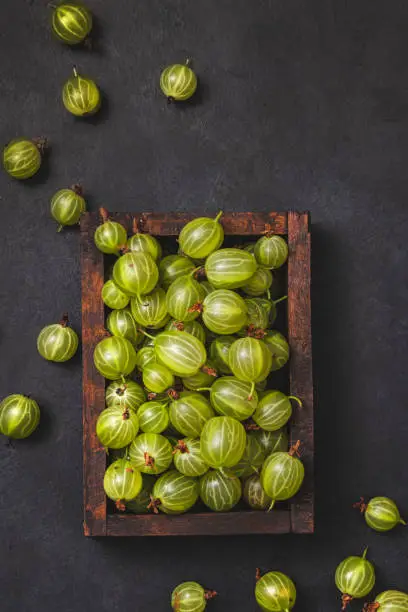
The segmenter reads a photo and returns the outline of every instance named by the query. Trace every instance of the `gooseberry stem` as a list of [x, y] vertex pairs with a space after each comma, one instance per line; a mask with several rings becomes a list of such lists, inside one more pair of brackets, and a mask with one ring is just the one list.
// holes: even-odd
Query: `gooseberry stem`
[[167, 394], [168, 398], [167, 400], [163, 400], [167, 403], [171, 400], [178, 400], [180, 396], [176, 389], [171, 388], [167, 390]]
[[347, 607], [353, 599], [353, 597], [347, 594], [342, 594], [342, 612], [346, 610]]
[[253, 394], [255, 390], [255, 382], [253, 382], [252, 381], [251, 386], [250, 392], [248, 396], [248, 400], [251, 401], [253, 398]]
[[79, 77], [78, 76], [78, 74], [75, 64], [73, 67], [73, 73], [75, 78]]
[[155, 339], [155, 337], [151, 335], [141, 328], [139, 328], [138, 331], [150, 339], [154, 341]]
[[160, 500], [151, 496], [150, 497], [150, 502], [148, 506], [147, 507], [148, 510], [151, 509], [153, 510], [154, 514], [159, 514], [158, 506], [162, 505], [161, 504]]
[[47, 138], [43, 137], [39, 137], [37, 138], [33, 138], [32, 142], [34, 143], [42, 155], [44, 155], [45, 151], [46, 150], [48, 146], [48, 142]]
[[120, 396], [120, 397], [123, 396], [126, 390], [127, 386], [125, 383], [122, 387], [118, 387], [116, 390], [116, 394]]
[[187, 445], [186, 444], [183, 440], [178, 440], [178, 442], [176, 446], [175, 446], [172, 454], [176, 454], [178, 450], [181, 454], [188, 453], [190, 452]]
[[360, 497], [360, 501], [353, 504], [353, 508], [356, 508], [360, 510], [361, 514], [364, 514], [367, 508], [367, 505], [363, 497]]
[[271, 504], [269, 505], [268, 512], [269, 512], [273, 509], [276, 502], [276, 500], [272, 500]]
[[294, 396], [288, 396], [288, 400], [289, 399], [293, 400], [297, 402], [300, 408], [304, 407], [303, 406], [302, 402], [298, 397]]
[[206, 387], [202, 388], [198, 388], [197, 391], [199, 392], [203, 392], [207, 391], [210, 392], [211, 390], [211, 388], [209, 387]]
[[126, 506], [125, 505], [122, 501], [121, 499], [118, 499], [115, 504], [117, 509], [122, 512], [124, 512], [126, 510]]
[[269, 287], [266, 291], [266, 293], [268, 300], [271, 300], [271, 295]]
[[79, 184], [74, 184], [73, 186], [72, 184], [71, 190], [74, 191], [75, 194], [81, 196], [83, 195], [83, 190], [81, 185]]
[[61, 224], [60, 223], [57, 227], [57, 231], [58, 233], [61, 232], [64, 226]]
[[278, 299], [273, 301], [274, 305], [275, 305], [281, 302], [286, 300], [289, 297], [286, 295]]
[[298, 441], [293, 445], [291, 447], [288, 453], [289, 455], [293, 457], [295, 455], [299, 456], [299, 449], [301, 444], [300, 440], [296, 440]]
[[65, 328], [66, 327], [68, 326], [69, 322], [68, 313], [64, 313], [60, 322], [60, 325]]
[[103, 207], [100, 207], [99, 210], [99, 215], [101, 216], [103, 224], [107, 222], [109, 218], [109, 214], [107, 210]]
[[223, 211], [220, 211], [217, 215], [214, 220], [216, 222], [218, 222], [222, 215], [223, 215]]
[[187, 65], [185, 66], [189, 66], [190, 65], [192, 61], [191, 58], [187, 58], [185, 64]]
[[210, 376], [215, 377], [217, 376], [217, 372], [214, 368], [204, 365], [201, 369], [202, 371]]
[[407, 522], [401, 518], [400, 517], [399, 523], [405, 526], [407, 525]]
[[363, 553], [362, 558], [362, 559], [366, 559], [366, 556], [368, 551], [368, 547], [366, 547]]

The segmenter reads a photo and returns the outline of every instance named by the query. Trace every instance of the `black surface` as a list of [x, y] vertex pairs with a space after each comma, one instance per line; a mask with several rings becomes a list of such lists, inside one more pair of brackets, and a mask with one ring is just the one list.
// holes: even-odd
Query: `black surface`
[[[46, 0], [2, 0], [0, 7], [1, 35], [1, 141], [21, 135], [49, 137], [53, 147], [45, 172], [27, 184], [14, 182], [1, 173], [0, 278], [1, 316], [0, 327], [1, 397], [13, 392], [32, 393], [44, 411], [41, 429], [29, 440], [10, 447], [1, 441], [0, 588], [3, 612], [102, 610], [168, 611], [169, 591], [179, 582], [193, 578], [221, 593], [211, 604], [212, 611], [255, 611], [253, 592], [255, 567], [286, 571], [298, 586], [297, 612], [340, 610], [332, 575], [339, 560], [370, 545], [369, 556], [377, 564], [378, 591], [388, 587], [408, 590], [408, 531], [401, 527], [385, 537], [369, 531], [351, 504], [362, 495], [386, 494], [394, 498], [408, 517], [406, 361], [408, 328], [407, 251], [408, 214], [407, 201], [408, 90], [407, 45], [408, 4], [401, 0], [327, 1], [205, 0], [87, 1], [97, 16], [99, 36], [94, 51], [72, 50], [53, 40], [48, 28]], [[80, 356], [62, 367], [44, 362], [36, 353], [37, 332], [68, 309], [76, 329], [80, 323], [78, 230], [57, 234], [49, 213], [49, 199], [57, 189], [79, 181], [85, 185], [91, 209], [102, 203], [112, 210], [203, 210], [310, 209], [313, 216], [313, 300], [315, 377], [317, 392], [317, 530], [315, 536], [91, 541], [82, 536], [81, 377]], [[61, 107], [60, 90], [74, 63], [98, 82], [107, 95], [102, 113], [92, 121], [76, 121]], [[168, 106], [157, 88], [161, 67], [192, 56], [201, 81], [200, 93], [191, 106]]]

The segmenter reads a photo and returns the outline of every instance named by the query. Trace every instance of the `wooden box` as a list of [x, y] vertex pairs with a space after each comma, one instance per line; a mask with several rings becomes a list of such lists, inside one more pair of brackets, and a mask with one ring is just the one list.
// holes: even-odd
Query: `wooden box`
[[[289, 257], [287, 267], [287, 330], [291, 353], [289, 365], [289, 382], [290, 394], [302, 398], [303, 407], [294, 406], [294, 413], [290, 425], [290, 442], [302, 441], [301, 456], [306, 472], [306, 478], [299, 494], [285, 506], [266, 512], [240, 510], [227, 513], [201, 512], [176, 516], [158, 515], [135, 515], [111, 512], [103, 488], [103, 478], [107, 463], [107, 454], [96, 437], [95, 426], [98, 415], [104, 409], [105, 382], [94, 366], [93, 355], [96, 344], [103, 337], [105, 320], [101, 291], [104, 281], [105, 256], [95, 247], [93, 237], [100, 220], [97, 213], [86, 213], [81, 220], [82, 316], [83, 360], [83, 449], [84, 471], [84, 531], [86, 536], [201, 535], [308, 533], [314, 532], [314, 497], [313, 474], [314, 446], [310, 283], [311, 279], [310, 256], [310, 221], [308, 213], [289, 212], [271, 213], [236, 213], [223, 215], [222, 221], [227, 239], [235, 241], [255, 239], [267, 230], [288, 237]], [[176, 237], [182, 228], [192, 217], [186, 214], [160, 214], [149, 213], [137, 215], [145, 231], [159, 237]], [[126, 226], [130, 235], [133, 215], [120, 213], [111, 217]]]

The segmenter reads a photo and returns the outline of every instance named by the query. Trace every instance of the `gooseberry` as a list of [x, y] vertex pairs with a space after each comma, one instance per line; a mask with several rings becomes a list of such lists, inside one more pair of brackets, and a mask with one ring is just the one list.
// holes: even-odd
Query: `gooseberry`
[[156, 514], [159, 509], [163, 512], [169, 514], [180, 514], [188, 511], [196, 502], [198, 498], [198, 483], [196, 479], [184, 475], [175, 470], [170, 470], [159, 477], [154, 486], [152, 494], [151, 507]]
[[116, 503], [116, 507], [123, 512], [126, 509], [125, 502], [132, 500], [139, 494], [142, 488], [142, 477], [139, 471], [135, 469], [127, 459], [118, 459], [108, 466], [104, 476], [103, 484], [106, 495]]
[[174, 467], [181, 473], [187, 476], [193, 477], [197, 477], [201, 476], [208, 471], [209, 467], [204, 460], [201, 454], [200, 444], [200, 440], [192, 438], [185, 438], [178, 441], [174, 448], [173, 453]]
[[406, 522], [401, 517], [397, 506], [393, 500], [387, 497], [374, 497], [366, 504], [363, 498], [353, 507], [358, 507], [365, 518], [367, 525], [376, 531], [381, 532], [389, 531], [399, 524], [406, 525]]
[[74, 330], [69, 325], [68, 315], [64, 313], [62, 320], [57, 324], [48, 325], [42, 329], [37, 339], [37, 347], [38, 351], [43, 358], [50, 361], [59, 362], [64, 362], [72, 358], [75, 354], [77, 350], [79, 342], [78, 336]]
[[155, 433], [143, 433], [136, 437], [129, 447], [129, 458], [133, 465], [141, 472], [154, 475], [162, 473], [168, 469], [172, 461], [172, 448], [170, 442], [163, 435]]
[[200, 479], [199, 483], [201, 499], [205, 505], [215, 512], [225, 512], [231, 510], [240, 500], [242, 493], [242, 486], [240, 480], [235, 474], [228, 470], [212, 470], [203, 475]]
[[196, 90], [197, 86], [197, 78], [194, 72], [189, 66], [190, 60], [187, 60], [186, 65], [177, 64], [171, 65], [164, 69], [160, 78], [160, 87], [162, 91], [167, 98], [169, 102], [176, 101], [185, 101], [192, 97]]
[[100, 251], [106, 254], [118, 254], [121, 249], [126, 242], [127, 236], [126, 229], [119, 223], [109, 220], [109, 215], [107, 210], [103, 208], [99, 208], [99, 213], [102, 218], [103, 223], [97, 227], [94, 237], [95, 244]]
[[59, 233], [63, 228], [65, 226], [71, 226], [79, 223], [81, 215], [86, 211], [86, 203], [83, 197], [82, 189], [79, 185], [75, 185], [70, 189], [61, 189], [52, 197], [51, 204], [51, 214], [55, 221], [59, 224], [57, 230]]
[[238, 463], [245, 451], [246, 439], [246, 433], [242, 424], [237, 420], [227, 416], [218, 416], [210, 419], [206, 422], [202, 430], [200, 439], [201, 447], [201, 453], [204, 460], [209, 466], [215, 468], [228, 467], [232, 467]]
[[255, 245], [254, 252], [255, 257], [259, 265], [270, 270], [273, 270], [279, 268], [284, 265], [288, 257], [288, 246], [285, 240], [280, 236], [268, 233], [260, 238]]
[[40, 419], [40, 410], [36, 401], [29, 397], [19, 394], [12, 394], [5, 398], [0, 404], [0, 433], [12, 439], [24, 439], [30, 436], [38, 426]]
[[257, 265], [255, 258], [252, 254], [240, 249], [232, 248], [224, 248], [214, 252], [206, 259], [205, 266], [205, 270], [208, 280], [215, 289], [233, 289], [242, 287], [247, 284], [256, 271]]
[[292, 580], [286, 575], [277, 571], [269, 572], [261, 577], [259, 569], [257, 571], [257, 581], [255, 589], [255, 597], [258, 604], [264, 612], [289, 612], [294, 607], [296, 600], [296, 588]]
[[112, 380], [127, 376], [135, 369], [136, 363], [136, 352], [133, 346], [127, 339], [119, 337], [113, 336], [101, 340], [97, 345], [94, 352], [94, 362], [97, 369], [105, 378]]
[[214, 591], [209, 591], [204, 589], [201, 585], [196, 582], [190, 582], [184, 582], [180, 584], [173, 590], [171, 598], [171, 605], [173, 610], [177, 612], [203, 612], [207, 606], [207, 601], [213, 598], [218, 594]]
[[32, 177], [37, 173], [41, 166], [42, 160], [42, 155], [48, 142], [44, 139], [27, 140], [23, 138], [19, 138], [13, 140], [7, 144], [3, 151], [3, 165], [6, 172], [15, 179], [24, 180]]
[[226, 335], [230, 335], [238, 331], [247, 324], [247, 306], [243, 298], [233, 291], [226, 289], [224, 290], [216, 290], [205, 297], [203, 304], [203, 319], [204, 323], [208, 329], [217, 334]]
[[220, 247], [224, 239], [224, 231], [222, 225], [218, 222], [223, 213], [221, 211], [214, 219], [203, 217], [196, 218], [185, 225], [181, 231], [178, 239], [180, 247], [184, 254], [194, 259], [204, 259]]
[[94, 114], [99, 110], [101, 103], [101, 97], [100, 92], [95, 82], [89, 78], [79, 75], [75, 67], [73, 69], [73, 75], [64, 85], [62, 93], [62, 100], [65, 107], [71, 114], [80, 117], [86, 117]]
[[48, 5], [53, 8], [52, 19], [52, 29], [55, 36], [62, 42], [69, 45], [76, 45], [84, 41], [90, 33], [92, 28], [92, 14], [83, 4], [75, 1], [62, 2], [57, 5]]
[[335, 583], [342, 595], [342, 610], [346, 610], [349, 603], [355, 598], [363, 598], [373, 589], [375, 582], [375, 573], [374, 566], [366, 559], [367, 547], [361, 557], [351, 556], [342, 561], [337, 567], [335, 575]]
[[299, 491], [304, 479], [304, 467], [302, 463], [298, 458], [294, 456], [297, 453], [300, 446], [300, 440], [287, 452], [275, 452], [266, 458], [261, 473], [261, 483], [266, 493], [272, 500], [270, 507], [272, 509], [276, 501], [284, 501], [292, 497]]
[[107, 448], [120, 449], [128, 446], [137, 435], [139, 428], [139, 421], [135, 412], [129, 408], [116, 405], [112, 405], [101, 412], [97, 420], [96, 427], [96, 433], [102, 445]]

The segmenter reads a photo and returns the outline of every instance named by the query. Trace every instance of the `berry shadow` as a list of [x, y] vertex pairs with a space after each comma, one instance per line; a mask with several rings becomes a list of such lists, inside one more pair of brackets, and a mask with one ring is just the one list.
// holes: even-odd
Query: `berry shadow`
[[86, 123], [97, 126], [104, 123], [109, 120], [110, 114], [110, 104], [109, 99], [105, 91], [98, 86], [100, 91], [101, 99], [101, 104], [99, 110], [95, 114], [81, 117], [72, 116], [74, 121], [80, 123]]
[[202, 106], [204, 103], [208, 102], [210, 94], [210, 90], [208, 86], [205, 82], [200, 79], [198, 83], [197, 89], [193, 96], [189, 99], [185, 101], [168, 101], [168, 106], [173, 108], [177, 111], [183, 112], [187, 112], [190, 108]]
[[[72, 52], [78, 55], [84, 54], [85, 55], [92, 53], [100, 55], [104, 55], [103, 36], [103, 29], [101, 25], [100, 19], [93, 13], [93, 21], [92, 30], [90, 34], [82, 43], [74, 45], [70, 45], [69, 47]], [[63, 42], [62, 45], [66, 46]]]

